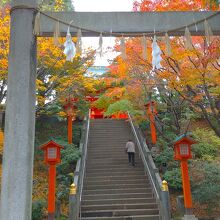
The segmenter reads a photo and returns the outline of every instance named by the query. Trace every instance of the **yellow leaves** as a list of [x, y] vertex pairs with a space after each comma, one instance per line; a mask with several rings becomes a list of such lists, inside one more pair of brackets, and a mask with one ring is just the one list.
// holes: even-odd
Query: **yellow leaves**
[[108, 97], [111, 97], [117, 99], [121, 98], [124, 94], [126, 90], [124, 87], [114, 87], [116, 88], [108, 89], [108, 90], [105, 95]]
[[43, 82], [41, 80], [37, 79], [36, 82], [36, 86], [37, 90], [44, 91], [46, 90], [46, 87], [45, 87]]
[[5, 7], [5, 8], [0, 9], [0, 80], [5, 80], [7, 76], [8, 66], [8, 62], [9, 46], [9, 42], [10, 24], [9, 7]]

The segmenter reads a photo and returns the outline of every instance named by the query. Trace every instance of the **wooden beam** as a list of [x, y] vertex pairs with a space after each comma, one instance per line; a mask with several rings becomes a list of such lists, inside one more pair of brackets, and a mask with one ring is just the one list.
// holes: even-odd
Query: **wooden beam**
[[[202, 11], [204, 12], [180, 12], [174, 11], [176, 12], [51, 12], [46, 12], [41, 15], [41, 25], [42, 31], [41, 36], [53, 36], [55, 22], [52, 17], [61, 21], [60, 26], [61, 36], [66, 36], [67, 26], [72, 20], [72, 26], [81, 27], [83, 36], [86, 37], [99, 36], [100, 32], [102, 32], [104, 36], [120, 36], [123, 34], [126, 36], [142, 35], [142, 33], [146, 33], [146, 35], [152, 36], [155, 31], [159, 35], [163, 35], [167, 31], [170, 36], [184, 36], [185, 26], [188, 26], [192, 35], [204, 35], [204, 19], [206, 18], [212, 29], [214, 35], [220, 35], [220, 12]], [[72, 36], [76, 35], [77, 28], [71, 27]]]

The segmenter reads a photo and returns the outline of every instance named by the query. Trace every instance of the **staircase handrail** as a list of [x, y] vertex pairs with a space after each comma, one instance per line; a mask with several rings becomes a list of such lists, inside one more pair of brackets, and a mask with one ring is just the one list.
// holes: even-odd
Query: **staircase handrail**
[[131, 116], [128, 111], [128, 114], [129, 120], [132, 130], [133, 134], [136, 140], [140, 155], [144, 165], [145, 171], [147, 171], [153, 191], [157, 204], [159, 205], [163, 220], [169, 220], [170, 218], [170, 204], [163, 204], [169, 202], [169, 192], [167, 196], [166, 200], [168, 201], [164, 201], [164, 192], [162, 189], [162, 181], [157, 168], [156, 167], [152, 157], [151, 152], [148, 147], [141, 133], [134, 124], [132, 120]]
[[88, 114], [85, 118], [82, 130], [82, 134], [80, 142], [80, 147], [79, 147], [81, 155], [82, 156], [78, 159], [74, 173], [74, 183], [76, 187], [76, 192], [74, 205], [72, 205], [74, 210], [75, 211], [69, 211], [73, 213], [71, 217], [70, 215], [68, 219], [75, 220], [81, 219], [81, 206], [82, 194], [84, 179], [85, 175], [85, 171], [87, 156], [88, 141], [90, 124], [90, 110]]

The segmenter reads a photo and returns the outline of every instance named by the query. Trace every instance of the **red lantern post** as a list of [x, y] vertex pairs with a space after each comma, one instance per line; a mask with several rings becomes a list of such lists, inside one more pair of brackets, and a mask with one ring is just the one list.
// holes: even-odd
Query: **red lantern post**
[[48, 220], [54, 220], [55, 218], [55, 200], [56, 182], [56, 164], [60, 163], [61, 159], [60, 158], [60, 151], [63, 147], [51, 140], [47, 143], [41, 146], [41, 149], [44, 150], [44, 159], [45, 163], [49, 165], [49, 178], [48, 182], [49, 187], [48, 192]]
[[183, 135], [181, 136], [175, 140], [174, 147], [174, 159], [176, 160], [180, 160], [181, 164], [182, 181], [183, 187], [184, 200], [185, 210], [185, 214], [184, 219], [196, 219], [195, 216], [191, 215], [193, 214], [192, 209], [192, 199], [190, 185], [190, 179], [188, 169], [188, 165], [187, 160], [192, 158], [191, 151], [191, 145], [197, 143], [185, 135]]
[[66, 98], [66, 103], [63, 107], [67, 115], [68, 131], [68, 143], [71, 144], [72, 144], [72, 124], [74, 117], [74, 103], [75, 99], [73, 98], [68, 98], [67, 100]]
[[156, 102], [152, 101], [148, 102], [145, 106], [147, 107], [147, 113], [149, 117], [150, 121], [151, 134], [152, 144], [156, 144], [157, 138], [156, 132], [155, 121], [155, 115], [157, 114], [156, 107]]

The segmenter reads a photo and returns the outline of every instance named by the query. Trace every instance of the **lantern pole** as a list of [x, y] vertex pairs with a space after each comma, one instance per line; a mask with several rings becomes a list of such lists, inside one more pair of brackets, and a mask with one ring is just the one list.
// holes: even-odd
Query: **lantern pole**
[[191, 149], [191, 145], [197, 143], [188, 137], [184, 134], [177, 138], [176, 139], [174, 143], [174, 159], [176, 160], [180, 160], [181, 165], [182, 181], [183, 191], [184, 197], [184, 201], [185, 213], [183, 218], [181, 219], [184, 220], [198, 220], [193, 214], [192, 203], [192, 199], [190, 185], [190, 180], [188, 168], [188, 159], [190, 159], [192, 158]]
[[61, 155], [60, 150], [64, 147], [51, 140], [49, 142], [41, 146], [41, 149], [44, 150], [44, 159], [45, 163], [49, 165], [48, 185], [48, 220], [55, 220], [55, 212], [56, 206], [55, 208], [56, 194], [56, 165], [61, 162]]
[[68, 127], [68, 143], [71, 144], [72, 144], [72, 134], [73, 136], [72, 128], [72, 124], [73, 116], [71, 115], [67, 115]]
[[147, 109], [147, 113], [149, 117], [150, 121], [151, 136], [152, 144], [154, 144], [155, 146], [157, 139], [156, 130], [155, 123], [155, 119], [154, 115], [156, 112], [154, 104], [155, 103], [151, 101], [146, 105]]
[[48, 198], [48, 220], [54, 220], [55, 218], [55, 197], [56, 181], [56, 165], [54, 164], [49, 164], [49, 179], [48, 183], [49, 181]]
[[188, 164], [187, 159], [182, 159], [181, 162], [182, 181], [184, 197], [185, 213], [187, 215], [191, 215], [193, 214], [192, 209], [192, 199], [190, 185], [190, 179], [188, 169]]

